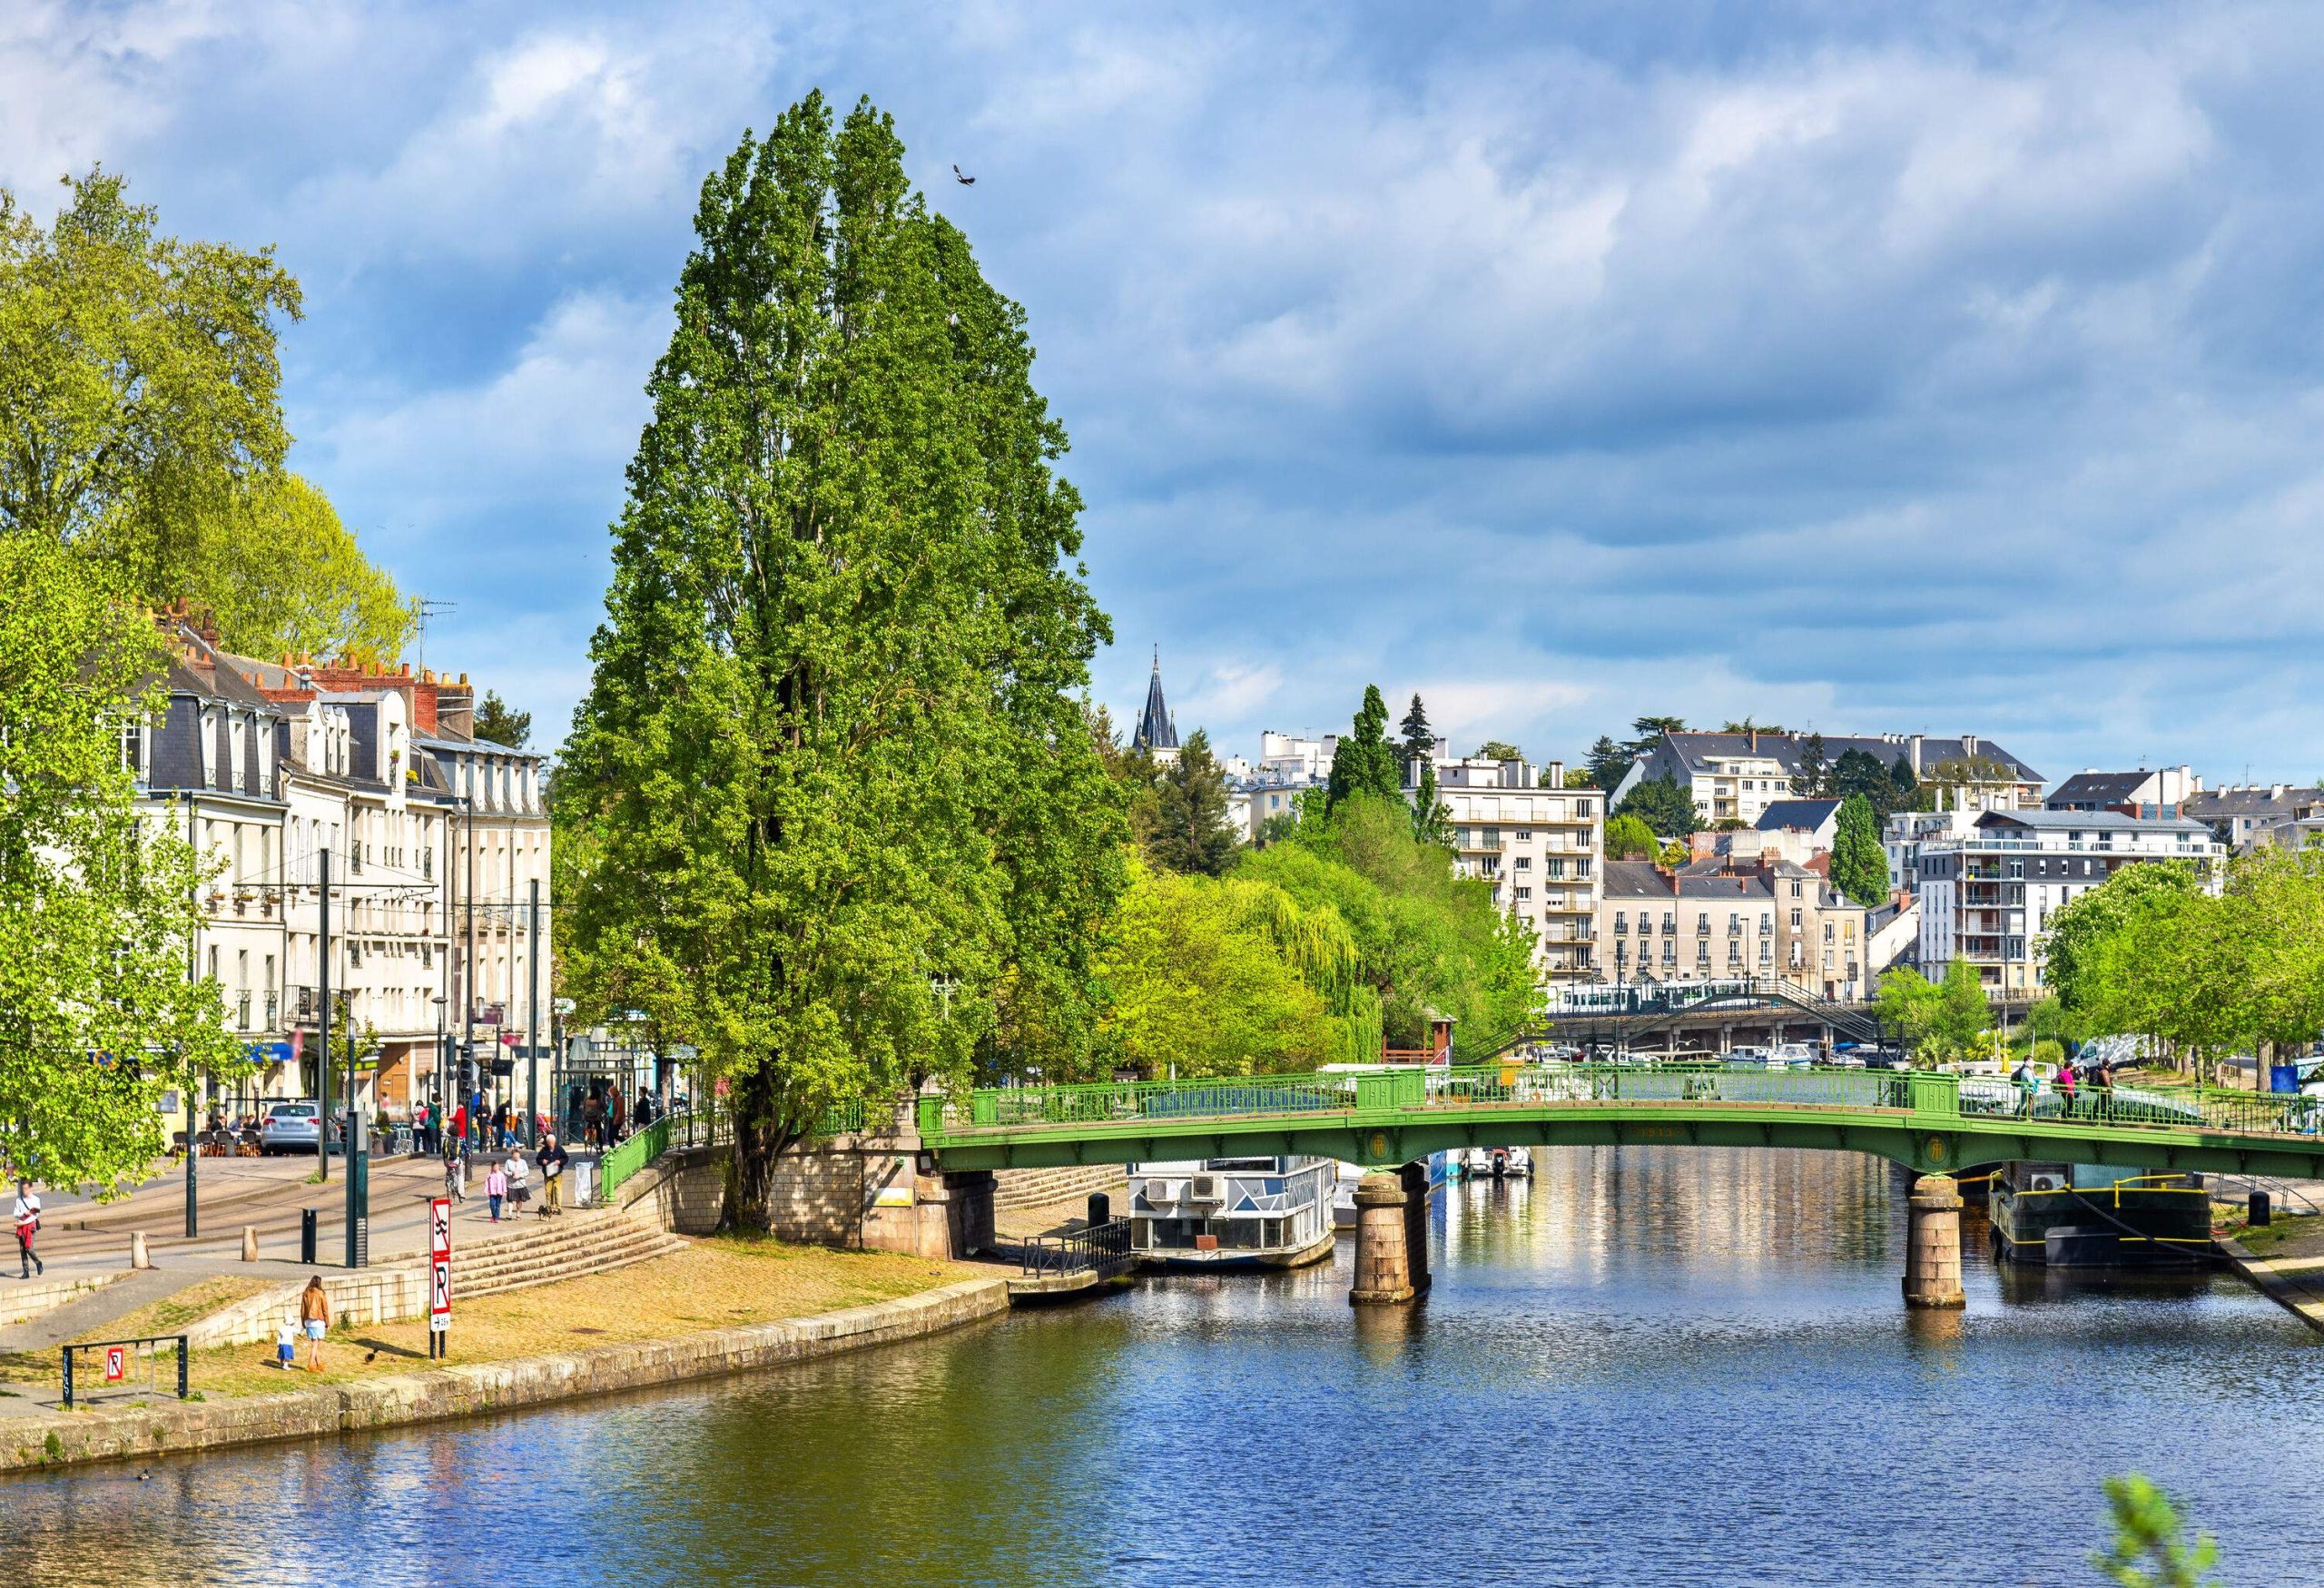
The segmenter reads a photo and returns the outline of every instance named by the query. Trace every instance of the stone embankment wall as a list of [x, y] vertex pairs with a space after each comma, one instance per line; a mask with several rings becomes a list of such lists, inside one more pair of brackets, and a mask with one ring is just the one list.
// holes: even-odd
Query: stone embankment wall
[[[422, 1315], [428, 1303], [427, 1274], [418, 1267], [392, 1267], [322, 1275], [335, 1327], [396, 1322]], [[304, 1279], [290, 1281], [222, 1309], [186, 1326], [190, 1349], [199, 1350], [274, 1339], [279, 1323], [298, 1317]]]
[[446, 1368], [307, 1391], [204, 1403], [181, 1403], [0, 1420], [0, 1471], [155, 1455], [394, 1426], [507, 1410], [763, 1367], [935, 1334], [996, 1315], [1009, 1307], [1005, 1279], [972, 1279], [900, 1299], [794, 1320], [498, 1363]]

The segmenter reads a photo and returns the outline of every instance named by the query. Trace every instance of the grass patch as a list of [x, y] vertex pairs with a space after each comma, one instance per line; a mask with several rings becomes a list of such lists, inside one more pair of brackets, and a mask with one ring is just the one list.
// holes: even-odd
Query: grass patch
[[2278, 1213], [2267, 1227], [2249, 1227], [2246, 1209], [2239, 1206], [2221, 1225], [2226, 1233], [2259, 1258], [2289, 1254], [2287, 1248], [2294, 1247], [2307, 1248], [2324, 1238], [2324, 1215], [2296, 1215]]
[[608, 1273], [468, 1301], [460, 1300], [458, 1258], [454, 1268], [454, 1309], [447, 1357], [429, 1361], [426, 1318], [334, 1329], [326, 1346], [327, 1373], [308, 1373], [302, 1340], [300, 1369], [287, 1373], [274, 1366], [272, 1341], [195, 1353], [189, 1377], [213, 1398], [268, 1393], [454, 1366], [574, 1351], [597, 1345], [671, 1337], [716, 1327], [740, 1327], [816, 1314], [918, 1293], [990, 1270], [895, 1254], [837, 1251], [741, 1238], [716, 1238], [690, 1243], [688, 1249]]

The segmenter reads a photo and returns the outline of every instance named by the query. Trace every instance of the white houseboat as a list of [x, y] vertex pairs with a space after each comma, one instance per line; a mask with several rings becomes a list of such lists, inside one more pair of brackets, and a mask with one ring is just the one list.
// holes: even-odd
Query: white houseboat
[[1128, 1169], [1131, 1250], [1145, 1262], [1168, 1267], [1293, 1267], [1322, 1260], [1333, 1253], [1334, 1235], [1331, 1203], [1335, 1164], [1329, 1158], [1264, 1157], [1134, 1164]]

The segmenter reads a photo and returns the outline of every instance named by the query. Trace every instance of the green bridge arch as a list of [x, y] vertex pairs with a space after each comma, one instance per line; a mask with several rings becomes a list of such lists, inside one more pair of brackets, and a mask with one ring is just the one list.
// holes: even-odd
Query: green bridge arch
[[1507, 1063], [1443, 1069], [988, 1089], [918, 1100], [921, 1144], [946, 1172], [1254, 1155], [1317, 1155], [1378, 1169], [1468, 1146], [1663, 1145], [1835, 1149], [1872, 1153], [1932, 1174], [2007, 1159], [2060, 1159], [2147, 1169], [2324, 1178], [2324, 1111], [2315, 1099], [2227, 1091], [2148, 1092], [2123, 1087], [2067, 1112], [2059, 1099], [2040, 1097], [2029, 1115], [2007, 1086], [1935, 1073], [1827, 1070], [1763, 1072], [1718, 1067]]

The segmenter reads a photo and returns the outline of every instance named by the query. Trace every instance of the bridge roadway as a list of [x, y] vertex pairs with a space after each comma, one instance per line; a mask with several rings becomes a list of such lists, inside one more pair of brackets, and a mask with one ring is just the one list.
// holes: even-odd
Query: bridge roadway
[[1699, 1066], [1504, 1063], [1443, 1069], [992, 1089], [919, 1099], [920, 1141], [944, 1171], [1272, 1155], [1318, 1155], [1382, 1169], [1467, 1146], [1653, 1144], [1844, 1149], [1885, 1156], [1925, 1174], [1954, 1174], [1965, 1165], [2024, 1158], [2110, 1164], [2156, 1171], [2215, 1171], [2324, 1179], [2324, 1100], [2235, 1091], [2117, 1090], [2110, 1099], [2084, 1098], [2070, 1114], [2053, 1094], [2038, 1096], [2030, 1113], [2005, 1082], [1929, 1072], [1826, 1069], [1771, 1072]]

